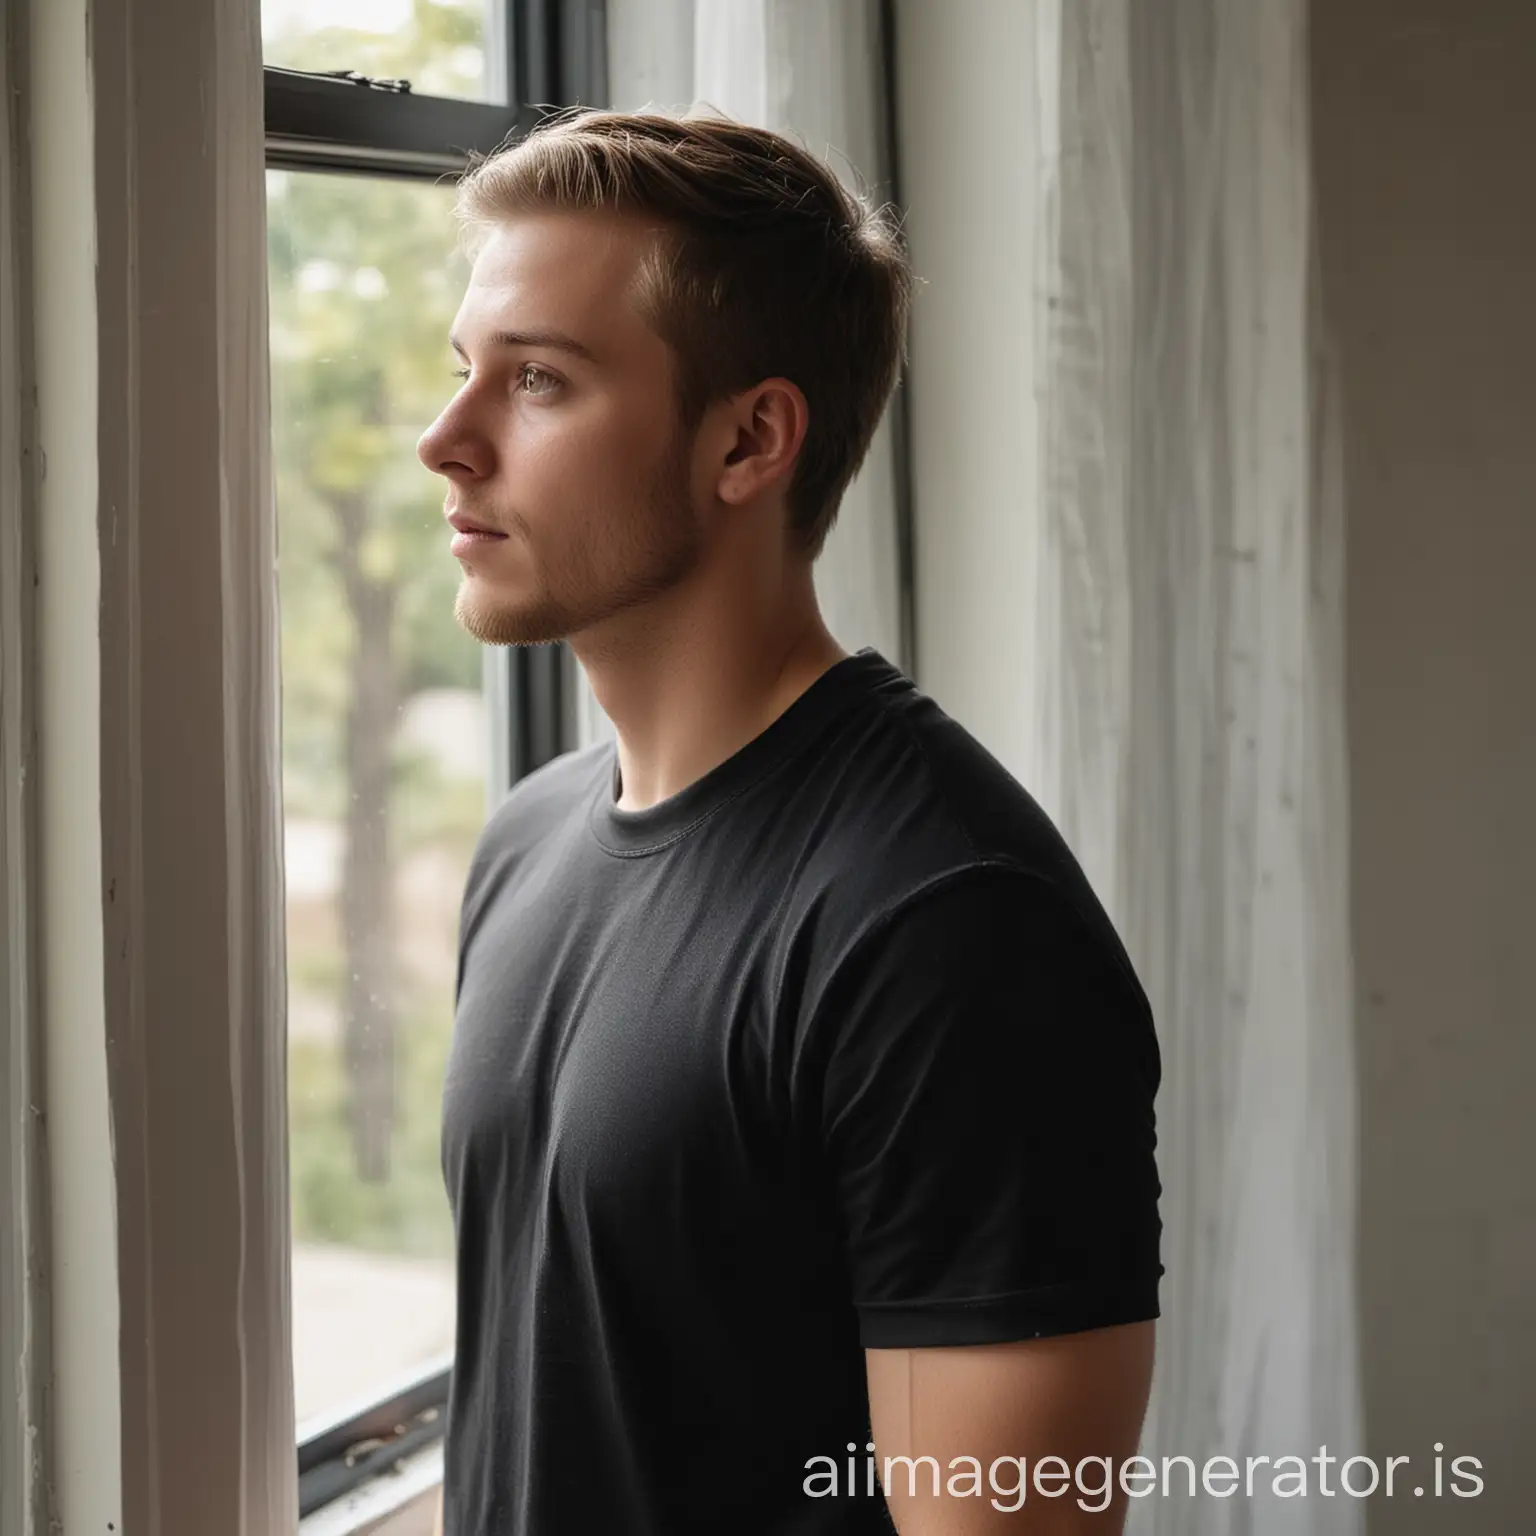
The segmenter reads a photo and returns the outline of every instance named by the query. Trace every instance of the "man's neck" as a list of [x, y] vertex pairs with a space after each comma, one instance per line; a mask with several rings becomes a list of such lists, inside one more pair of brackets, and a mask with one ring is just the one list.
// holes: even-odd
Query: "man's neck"
[[694, 635], [676, 644], [591, 665], [574, 644], [599, 702], [616, 727], [621, 785], [620, 809], [643, 810], [681, 791], [757, 737], [827, 669], [846, 656], [815, 609], [794, 627], [765, 635], [740, 631], [703, 638]]

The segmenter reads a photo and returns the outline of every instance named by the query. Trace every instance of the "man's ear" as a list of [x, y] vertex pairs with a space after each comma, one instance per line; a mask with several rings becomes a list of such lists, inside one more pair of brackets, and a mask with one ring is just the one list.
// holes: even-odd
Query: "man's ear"
[[787, 488], [809, 424], [809, 408], [801, 389], [786, 378], [764, 380], [731, 400], [728, 421], [734, 431], [717, 479], [716, 493], [724, 502], [740, 505], [775, 487]]

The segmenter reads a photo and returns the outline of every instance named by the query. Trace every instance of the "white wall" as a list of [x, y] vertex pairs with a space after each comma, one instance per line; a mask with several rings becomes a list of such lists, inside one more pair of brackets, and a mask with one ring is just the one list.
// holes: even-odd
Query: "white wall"
[[1342, 365], [1349, 517], [1349, 713], [1361, 1091], [1360, 1269], [1367, 1422], [1376, 1453], [1475, 1455], [1487, 1462], [1486, 1491], [1476, 1500], [1397, 1499], [1372, 1508], [1373, 1533], [1509, 1533], [1533, 1528], [1526, 1470], [1536, 1429], [1536, 976], [1530, 957], [1536, 910], [1536, 335], [1536, 7], [1518, 4], [1443, 5], [1434, 0], [1334, 0], [1314, 11], [1315, 134], [1324, 294]]
[[915, 529], [916, 675], [1015, 772], [1032, 784], [1038, 777], [1033, 609], [1040, 553], [1036, 498], [1042, 471], [1041, 421], [1036, 386], [1044, 250], [1043, 115], [1035, 80], [1056, 67], [1047, 42], [1043, 57], [1034, 0], [961, 0], [940, 6], [907, 0], [896, 7], [900, 166], [912, 259], [919, 282], [913, 311], [909, 384]]

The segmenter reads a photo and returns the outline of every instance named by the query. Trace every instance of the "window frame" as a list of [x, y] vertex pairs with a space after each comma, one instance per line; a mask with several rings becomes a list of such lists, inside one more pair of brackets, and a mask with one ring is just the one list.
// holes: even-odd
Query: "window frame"
[[299, 1426], [298, 1447], [299, 1514], [301, 1521], [325, 1510], [380, 1474], [390, 1472], [401, 1461], [442, 1439], [452, 1360], [450, 1352], [400, 1376], [380, 1394], [372, 1394]]
[[41, 974], [38, 927], [32, 907], [39, 883], [37, 711], [38, 620], [34, 600], [37, 439], [34, 413], [25, 407], [36, 385], [28, 310], [31, 287], [29, 160], [23, 150], [29, 100], [27, 12], [24, 6], [6, 6], [0, 16], [0, 278], [0, 1053], [0, 1108], [6, 1128], [0, 1138], [0, 1228], [0, 1351], [8, 1385], [0, 1397], [0, 1530], [40, 1533], [48, 1516], [43, 1462], [51, 1453], [47, 1388], [51, 1369], [48, 1298], [37, 1277], [46, 1273], [49, 1253], [43, 1063], [46, 1047], [37, 995]]

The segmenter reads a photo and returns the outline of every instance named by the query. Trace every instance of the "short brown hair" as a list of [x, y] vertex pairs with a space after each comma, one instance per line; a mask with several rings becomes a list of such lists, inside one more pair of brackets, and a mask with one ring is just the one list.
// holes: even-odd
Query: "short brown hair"
[[534, 210], [609, 210], [655, 218], [665, 231], [644, 282], [642, 312], [677, 357], [682, 422], [691, 431], [707, 406], [771, 376], [791, 379], [806, 396], [811, 418], [787, 496], [789, 535], [812, 560], [820, 553], [845, 490], [863, 460], [903, 363], [912, 280], [895, 221], [888, 210], [848, 191], [826, 166], [783, 135], [716, 116], [576, 110], [554, 116], [513, 146], [477, 160], [459, 183], [456, 212], [472, 254], [501, 220]]

